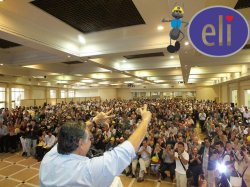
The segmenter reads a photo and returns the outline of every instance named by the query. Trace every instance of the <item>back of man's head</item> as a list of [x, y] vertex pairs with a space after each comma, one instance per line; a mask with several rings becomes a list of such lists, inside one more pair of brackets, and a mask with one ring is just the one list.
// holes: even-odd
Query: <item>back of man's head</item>
[[58, 153], [63, 154], [69, 154], [76, 150], [77, 149], [79, 145], [79, 141], [82, 137], [83, 140], [85, 140], [87, 136], [87, 134], [85, 131], [85, 126], [83, 123], [75, 122], [66, 122], [61, 128], [59, 132], [58, 141], [58, 145], [57, 147]]

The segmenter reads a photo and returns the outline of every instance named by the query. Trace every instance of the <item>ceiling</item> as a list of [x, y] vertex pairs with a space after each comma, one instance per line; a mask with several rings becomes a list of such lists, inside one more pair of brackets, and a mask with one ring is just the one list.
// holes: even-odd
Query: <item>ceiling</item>
[[[191, 88], [217, 84], [228, 81], [249, 77], [250, 73], [250, 51], [249, 47], [230, 57], [222, 58], [215, 58], [207, 57], [199, 53], [190, 45], [185, 45], [188, 41], [187, 35], [181, 45], [181, 49], [178, 53], [172, 54], [168, 53], [166, 48], [169, 44], [169, 32], [171, 28], [169, 23], [161, 23], [162, 18], [170, 18], [171, 7], [174, 7], [176, 3], [183, 6], [185, 11], [184, 20], [189, 21], [195, 13], [206, 7], [214, 5], [223, 5], [237, 8], [246, 18], [250, 23], [250, 9], [248, 4], [241, 0], [219, 0], [220, 4], [215, 0], [192, 0], [188, 1], [180, 0], [175, 1], [165, 0], [148, 1], [142, 0], [98, 0], [94, 1], [60, 0], [4, 0], [0, 5], [0, 82], [9, 82], [21, 84], [48, 86], [55, 86], [78, 89], [93, 87], [126, 87], [131, 84], [136, 88]], [[163, 26], [164, 30], [158, 31], [157, 26]], [[183, 29], [186, 34], [186, 28]]]

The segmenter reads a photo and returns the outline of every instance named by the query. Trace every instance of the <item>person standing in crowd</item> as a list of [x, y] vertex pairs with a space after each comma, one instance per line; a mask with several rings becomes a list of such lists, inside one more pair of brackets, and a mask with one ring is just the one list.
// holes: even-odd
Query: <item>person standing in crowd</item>
[[199, 151], [200, 156], [201, 154], [202, 160], [202, 168], [204, 175], [204, 176], [207, 181], [208, 177], [208, 170], [209, 154], [211, 153], [210, 144], [210, 140], [208, 138], [204, 138], [204, 144]]
[[26, 144], [27, 152], [27, 156], [32, 156], [30, 155], [35, 156], [36, 154], [36, 148], [38, 137], [38, 133], [39, 129], [35, 121], [36, 120], [31, 120], [31, 121], [26, 130]]
[[[57, 186], [89, 186], [93, 187], [102, 186], [106, 187], [110, 185], [116, 176], [120, 174], [131, 162], [131, 161], [135, 156], [135, 152], [138, 150], [139, 146], [144, 138], [147, 131], [148, 125], [151, 119], [151, 113], [147, 109], [147, 105], [144, 105], [143, 109], [140, 109], [140, 113], [142, 117], [142, 121], [135, 131], [129, 138], [129, 139], [118, 146], [111, 151], [105, 152], [103, 156], [97, 157], [90, 159], [86, 157], [90, 147], [91, 143], [89, 139], [90, 135], [88, 131], [84, 128], [82, 124], [76, 123], [67, 123], [62, 126], [58, 138], [58, 144], [52, 148], [50, 152], [47, 153], [41, 163], [39, 176], [40, 180], [40, 184], [42, 187]], [[98, 124], [104, 124], [110, 117], [103, 113], [99, 113], [94, 119], [94, 122]]]
[[3, 124], [3, 120], [0, 120], [0, 153], [2, 152], [6, 152], [7, 154], [8, 150], [8, 139], [7, 141], [8, 135], [8, 130], [7, 126]]
[[186, 171], [188, 168], [189, 156], [187, 152], [185, 151], [184, 144], [183, 142], [178, 142], [177, 152], [175, 152], [174, 159], [176, 163], [175, 175], [176, 177], [176, 183], [177, 187], [185, 187], [187, 186], [187, 182]]
[[205, 128], [206, 114], [203, 109], [202, 109], [200, 113], [199, 114], [199, 121], [202, 132], [205, 132]]
[[12, 121], [11, 120], [8, 124], [9, 136], [9, 145], [11, 149], [11, 152], [14, 153], [16, 151], [17, 147], [17, 136], [15, 131], [15, 127]]
[[190, 161], [189, 159], [189, 168], [193, 175], [193, 185], [196, 187], [198, 187], [198, 179], [200, 174], [202, 174], [202, 161], [201, 157], [198, 153], [198, 151], [197, 147], [193, 147], [192, 150], [192, 152], [189, 157]]

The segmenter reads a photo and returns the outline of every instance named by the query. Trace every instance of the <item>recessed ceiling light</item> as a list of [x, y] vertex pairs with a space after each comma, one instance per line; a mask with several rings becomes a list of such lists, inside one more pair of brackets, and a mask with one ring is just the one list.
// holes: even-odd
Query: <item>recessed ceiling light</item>
[[106, 85], [110, 83], [107, 81], [103, 81], [105, 82], [99, 82], [98, 84]]
[[69, 82], [65, 80], [59, 80], [57, 81], [56, 82], [56, 83], [63, 84], [65, 84]]
[[124, 81], [125, 84], [133, 84], [135, 82], [131, 81]]
[[69, 55], [66, 57], [70, 58], [72, 56]]
[[0, 2], [3, 2], [5, 0], [0, 0]]
[[[0, 66], [1, 66], [5, 65], [1, 63]], [[0, 0], [0, 1], [1, 1], [2, 0]]]
[[175, 58], [173, 57], [175, 56], [170, 56], [171, 59]]
[[75, 76], [82, 76], [82, 74], [75, 74]]
[[187, 46], [188, 44], [189, 46], [189, 42], [188, 42], [183, 43]]
[[164, 80], [156, 80], [153, 82], [157, 83], [161, 83], [166, 81]]
[[78, 38], [79, 42], [83, 44], [87, 43], [86, 42], [85, 38], [83, 36], [79, 35]]
[[159, 25], [157, 28], [158, 31], [161, 31], [165, 28], [161, 25]]
[[90, 79], [83, 79], [85, 80], [81, 80], [81, 82], [88, 83], [92, 83], [94, 81]]

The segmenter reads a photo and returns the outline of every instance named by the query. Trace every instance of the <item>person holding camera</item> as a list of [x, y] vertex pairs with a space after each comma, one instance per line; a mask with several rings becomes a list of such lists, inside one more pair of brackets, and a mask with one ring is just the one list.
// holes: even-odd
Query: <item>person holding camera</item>
[[230, 167], [232, 163], [231, 159], [231, 155], [227, 154], [225, 149], [224, 146], [223, 142], [220, 141], [215, 143], [215, 149], [212, 154], [211, 159], [215, 161], [217, 174], [215, 177], [215, 183], [224, 187], [228, 187], [229, 186], [229, 182], [227, 177], [230, 176], [231, 172], [232, 172], [231, 167]]
[[[216, 163], [219, 157], [219, 152], [216, 148], [215, 146], [209, 146], [211, 147], [207, 148], [207, 153], [205, 154], [209, 154], [207, 156], [208, 156], [208, 160], [207, 173], [207, 186], [209, 187], [213, 187], [215, 186], [216, 174]], [[220, 145], [220, 142], [217, 142], [215, 143]], [[204, 156], [206, 156], [206, 155], [203, 155], [203, 160], [204, 158], [205, 160]], [[223, 143], [221, 142], [223, 147], [224, 147]], [[224, 150], [222, 153], [223, 154]], [[206, 178], [206, 175], [205, 176]]]
[[174, 155], [174, 159], [176, 162], [176, 167], [175, 171], [176, 177], [176, 183], [177, 187], [186, 187], [187, 185], [187, 181], [186, 170], [188, 169], [189, 155], [185, 150], [184, 143], [182, 142], [178, 142], [177, 150]]

